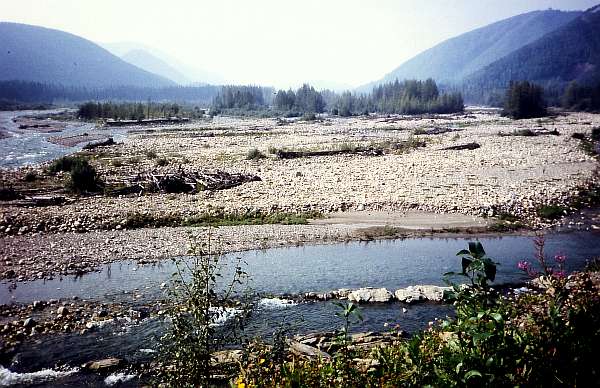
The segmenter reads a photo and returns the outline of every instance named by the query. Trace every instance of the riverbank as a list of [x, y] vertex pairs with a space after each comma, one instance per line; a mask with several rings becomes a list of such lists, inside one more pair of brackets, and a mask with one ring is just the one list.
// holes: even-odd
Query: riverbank
[[[369, 224], [357, 223], [355, 219], [313, 220], [307, 225], [250, 225], [224, 226], [216, 228], [174, 227], [111, 230], [82, 233], [47, 233], [1, 236], [0, 241], [3, 247], [0, 265], [0, 279], [12, 279], [18, 281], [47, 278], [59, 275], [82, 274], [96, 270], [102, 265], [123, 260], [136, 260], [142, 263], [150, 263], [174, 257], [186, 255], [191, 233], [205, 241], [209, 235], [216, 241], [221, 241], [223, 253], [311, 244], [327, 244], [342, 242], [429, 236], [448, 237], [474, 236], [486, 234], [486, 220], [465, 216], [454, 216], [447, 218], [426, 213], [412, 213], [406, 219], [400, 214], [385, 213], [385, 217], [372, 213]], [[418, 219], [418, 224], [412, 225]]]

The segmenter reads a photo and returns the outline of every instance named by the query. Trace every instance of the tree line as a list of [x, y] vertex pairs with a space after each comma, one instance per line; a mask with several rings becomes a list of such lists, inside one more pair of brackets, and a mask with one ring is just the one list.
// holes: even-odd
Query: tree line
[[561, 101], [563, 108], [571, 110], [580, 111], [596, 112], [600, 111], [600, 83], [593, 85], [581, 85], [574, 81], [569, 84], [566, 89]]
[[55, 103], [92, 101], [144, 101], [149, 99], [155, 101], [177, 101], [200, 104], [208, 106], [212, 100], [220, 91], [220, 87], [212, 85], [196, 86], [150, 87], [117, 86], [103, 88], [68, 86], [57, 84], [51, 84], [23, 81], [0, 81], [0, 99], [8, 102], [29, 103]]
[[136, 103], [94, 102], [87, 102], [79, 106], [77, 116], [85, 120], [105, 119], [126, 120], [141, 120], [151, 118], [172, 117], [177, 116], [184, 111], [180, 105], [172, 103], [146, 103], [148, 104]]
[[450, 113], [462, 111], [465, 107], [460, 93], [441, 94], [434, 80], [429, 79], [425, 81], [407, 80], [402, 82], [396, 81], [375, 87], [370, 94], [358, 94], [347, 91], [340, 94], [329, 91], [319, 92], [309, 85], [305, 84], [296, 91], [290, 90], [279, 90], [274, 99], [274, 108], [281, 111], [294, 111], [302, 113], [320, 113], [327, 111], [335, 115], [344, 116], [372, 113], [387, 113], [410, 114], [435, 113]]

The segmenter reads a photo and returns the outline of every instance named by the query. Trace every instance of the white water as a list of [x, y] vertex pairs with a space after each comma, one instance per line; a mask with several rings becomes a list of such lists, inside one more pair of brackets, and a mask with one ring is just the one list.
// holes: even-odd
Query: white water
[[104, 381], [107, 386], [113, 386], [119, 383], [126, 382], [136, 377], [136, 375], [127, 374], [123, 373], [115, 373], [106, 377]]
[[20, 385], [26, 385], [37, 384], [51, 381], [68, 376], [79, 371], [78, 368], [67, 369], [63, 371], [58, 371], [50, 369], [44, 369], [39, 371], [27, 373], [19, 373], [13, 372], [6, 368], [0, 366], [0, 387], [6, 387], [19, 384]]
[[264, 298], [259, 301], [258, 305], [263, 308], [274, 309], [280, 309], [289, 307], [298, 305], [296, 304], [298, 303], [291, 300], [276, 298]]

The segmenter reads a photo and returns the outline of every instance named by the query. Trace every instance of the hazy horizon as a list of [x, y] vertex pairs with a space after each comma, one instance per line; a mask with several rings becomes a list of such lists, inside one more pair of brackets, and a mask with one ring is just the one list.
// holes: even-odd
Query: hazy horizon
[[358, 0], [320, 2], [313, 0], [301, 2], [262, 0], [252, 2], [231, 0], [215, 2], [174, 0], [168, 3], [141, 1], [120, 2], [113, 0], [99, 2], [62, 0], [36, 1], [0, 2], [2, 21], [31, 24], [66, 31], [101, 44], [124, 42], [133, 42], [164, 53], [180, 62], [220, 75], [229, 83], [268, 85], [278, 87], [296, 86], [304, 82], [337, 84], [355, 87], [378, 79], [415, 55], [445, 40], [466, 32], [521, 13], [551, 8], [565, 10], [584, 10], [597, 4], [598, 0], [475, 1], [448, 2], [440, 0], [420, 1], [380, 1], [362, 5]]

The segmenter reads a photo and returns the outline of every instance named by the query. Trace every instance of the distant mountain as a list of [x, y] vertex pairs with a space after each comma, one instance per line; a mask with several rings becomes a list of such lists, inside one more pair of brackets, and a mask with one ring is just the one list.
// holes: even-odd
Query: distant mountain
[[142, 49], [135, 49], [128, 52], [121, 56], [123, 60], [140, 68], [155, 74], [162, 76], [182, 85], [190, 83], [190, 80], [177, 70], [161, 59]]
[[583, 83], [600, 81], [600, 4], [560, 28], [496, 61], [482, 69], [466, 80], [466, 84], [475, 85], [484, 88], [503, 88], [512, 80], [527, 80], [539, 83], [546, 87], [559, 86], [574, 80]]
[[[131, 42], [117, 42], [113, 43], [103, 43], [100, 45], [128, 62], [131, 58], [127, 55], [132, 52], [144, 51], [146, 55], [154, 57], [155, 61], [159, 61], [165, 64], [170, 69], [168, 73], [160, 71], [153, 71], [177, 82], [181, 84], [192, 85], [221, 84], [225, 84], [226, 80], [221, 75], [193, 66], [183, 63], [172, 56], [159, 50], [139, 43]], [[137, 63], [130, 62], [147, 70], [153, 68], [149, 60], [144, 60]], [[133, 61], [138, 60], [134, 58]]]
[[73, 86], [85, 86], [102, 87], [119, 85], [138, 86], [171, 86], [173, 82], [163, 77], [150, 73], [124, 61], [94, 43], [90, 41], [66, 32], [35, 26], [23, 24], [0, 22], [0, 80], [16, 80], [33, 81], [45, 83], [55, 83]]
[[536, 11], [512, 17], [472, 31], [445, 41], [427, 50], [404, 63], [380, 80], [368, 85], [368, 89], [377, 84], [396, 80], [432, 78], [441, 83], [455, 83], [501, 58], [522, 47], [563, 26], [579, 16], [582, 12], [566, 12], [554, 10]]

